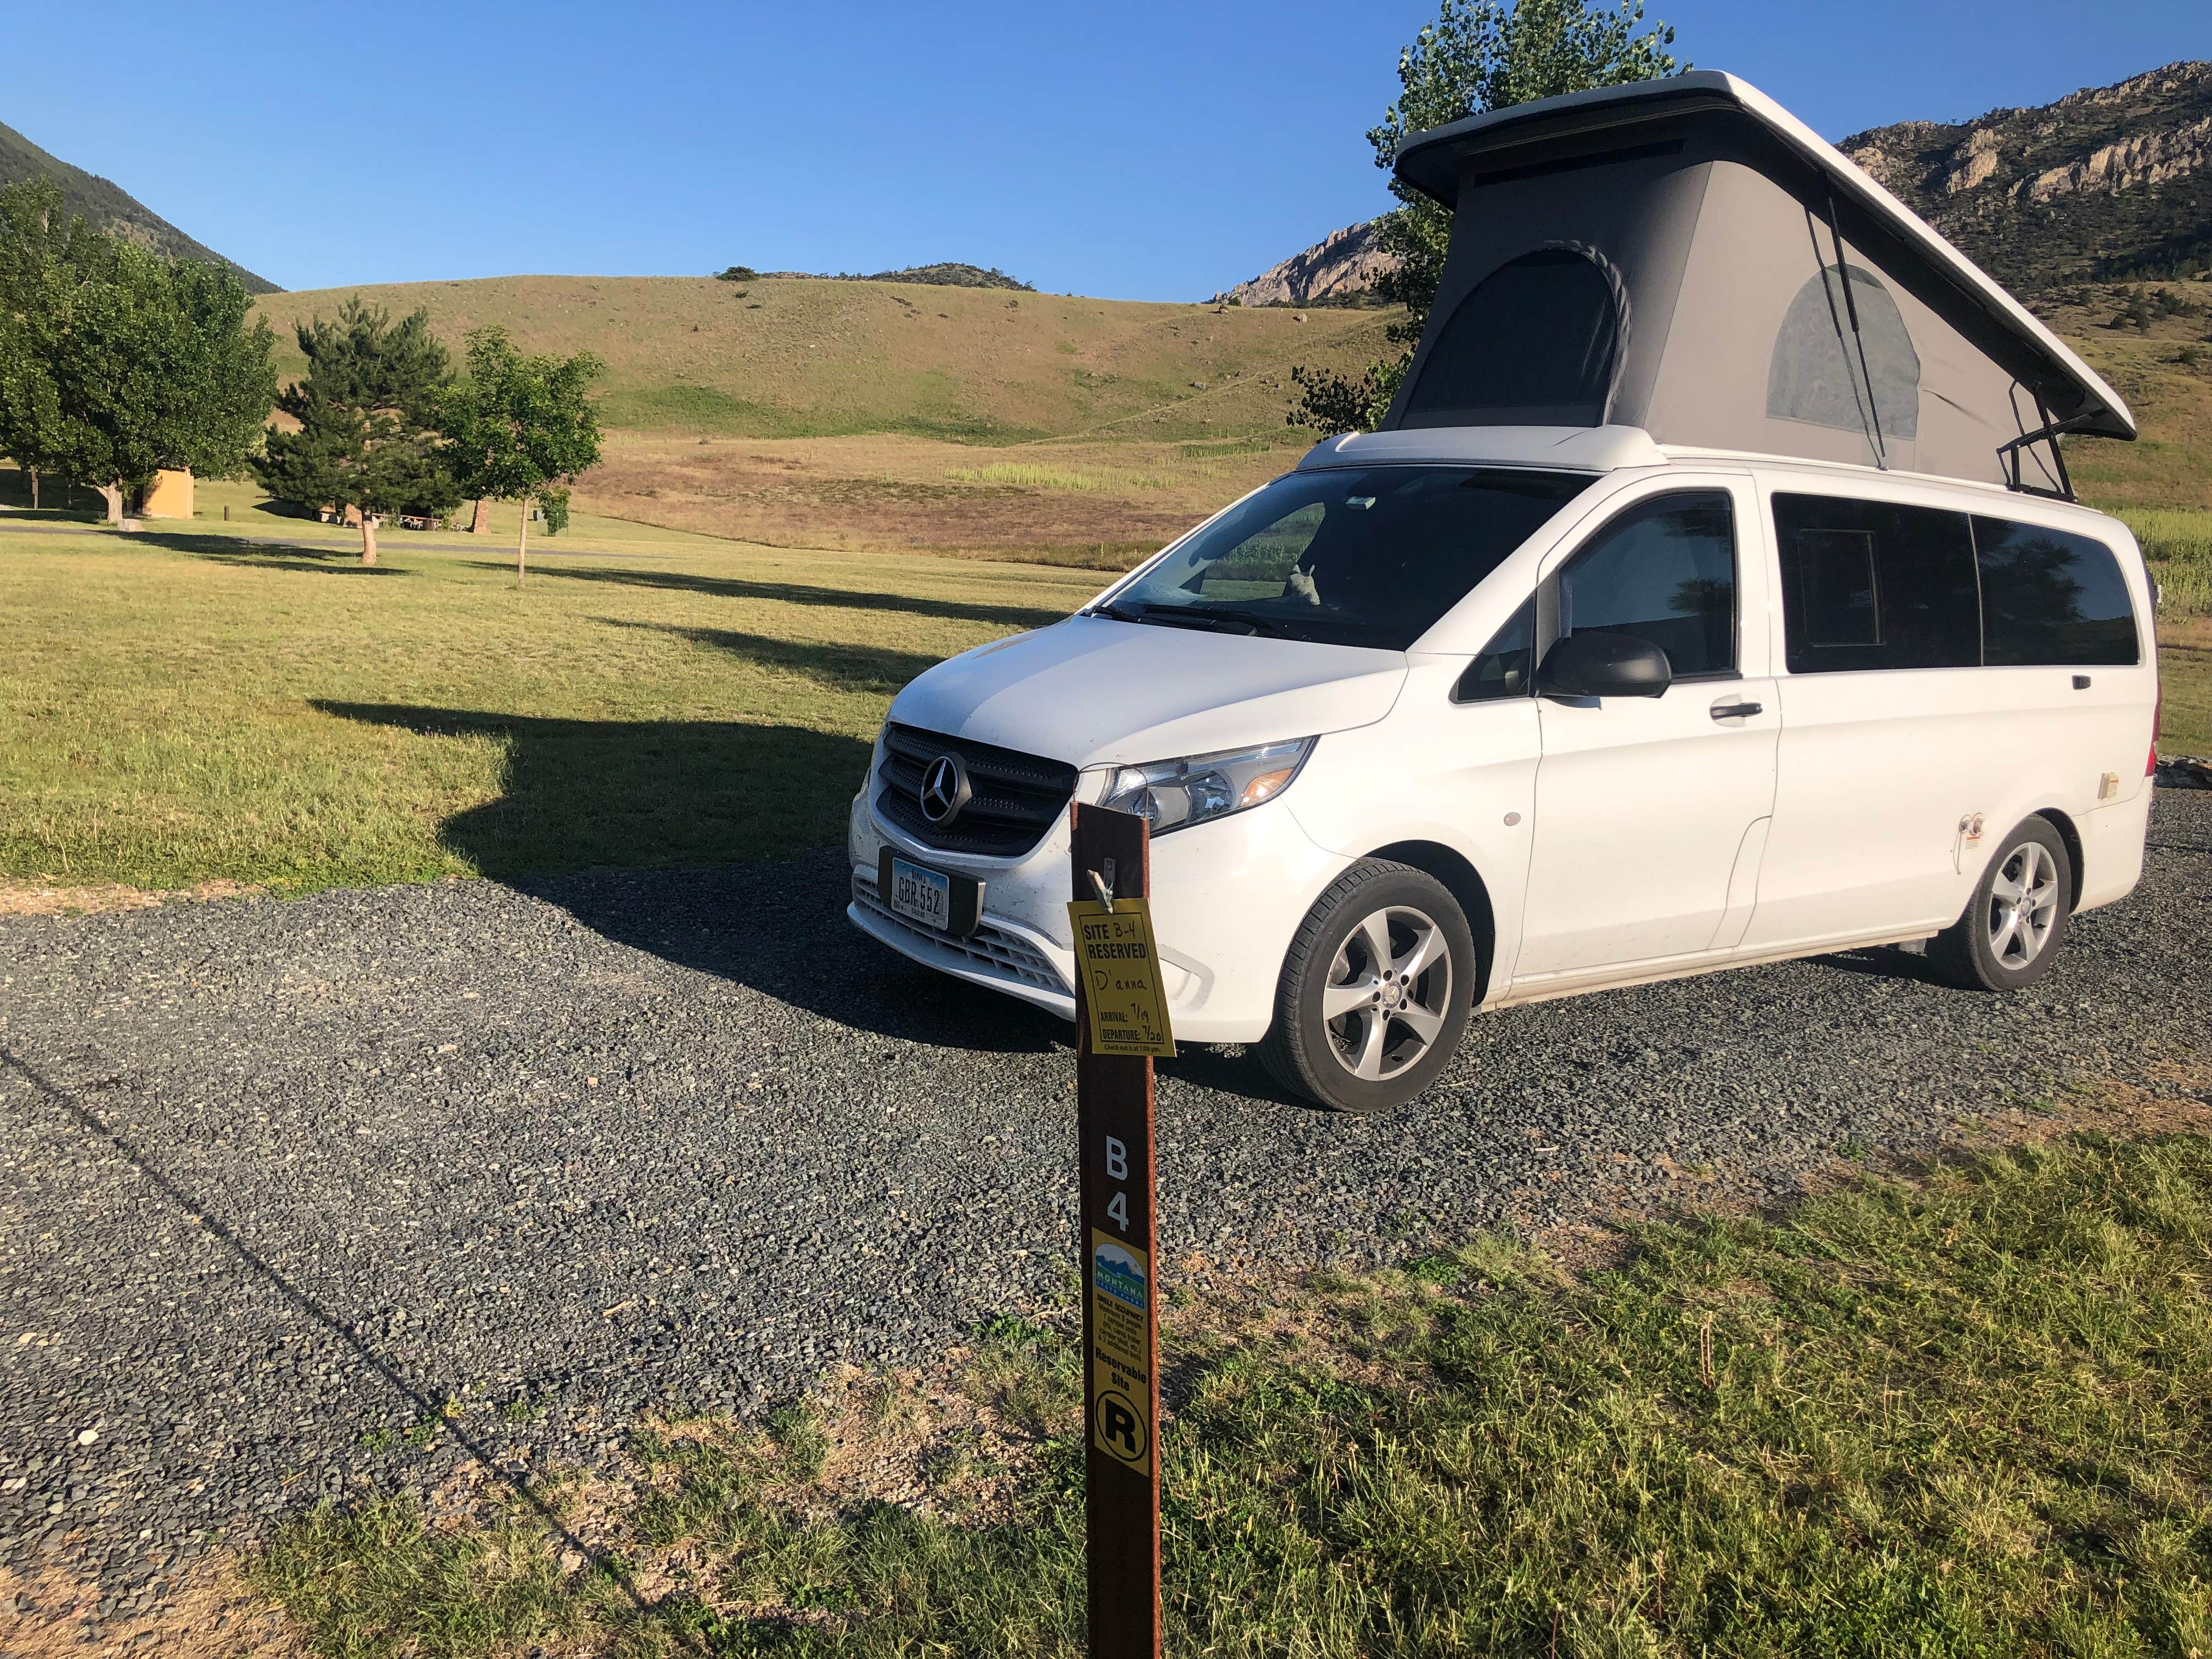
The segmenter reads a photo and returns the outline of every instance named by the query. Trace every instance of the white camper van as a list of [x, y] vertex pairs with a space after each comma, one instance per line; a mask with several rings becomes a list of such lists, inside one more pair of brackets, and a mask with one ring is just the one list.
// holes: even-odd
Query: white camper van
[[1291, 473], [1226, 508], [1060, 623], [974, 650], [926, 672], [896, 698], [851, 817], [852, 921], [907, 957], [1073, 1018], [1066, 805], [1073, 799], [1144, 813], [1152, 824], [1152, 908], [1178, 1038], [1254, 1044], [1284, 1083], [1335, 1108], [1370, 1111], [1407, 1099], [1438, 1075], [1474, 1010], [1876, 943], [1929, 939], [1930, 960], [1959, 985], [2011, 991], [2048, 971], [2075, 913], [2124, 896], [2141, 873], [2157, 714], [2152, 588], [2127, 529], [2072, 502], [2058, 436], [2134, 434], [2122, 400], [2009, 296], [1815, 135], [1733, 76], [1705, 72], [1518, 106], [1414, 137], [1397, 158], [1399, 174], [1456, 210], [1455, 238], [1426, 333], [1382, 429], [1322, 442]]

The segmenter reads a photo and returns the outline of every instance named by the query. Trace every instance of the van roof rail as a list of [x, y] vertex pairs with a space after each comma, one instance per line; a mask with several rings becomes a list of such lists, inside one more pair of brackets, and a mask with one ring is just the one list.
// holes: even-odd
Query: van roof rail
[[1645, 430], [1633, 426], [1607, 425], [1594, 427], [1523, 426], [1437, 427], [1350, 434], [1322, 441], [1300, 460], [1298, 470], [1397, 462], [1453, 462], [1591, 471], [1607, 471], [1668, 465], [1668, 458]]

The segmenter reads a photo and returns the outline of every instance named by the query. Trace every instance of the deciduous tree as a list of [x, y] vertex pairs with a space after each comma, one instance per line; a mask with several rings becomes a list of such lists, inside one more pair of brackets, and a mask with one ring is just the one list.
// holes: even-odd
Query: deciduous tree
[[125, 239], [96, 232], [64, 210], [59, 188], [37, 179], [0, 190], [0, 432], [20, 462], [85, 482], [103, 495], [110, 523], [121, 521], [125, 500], [165, 468], [216, 476], [237, 471], [256, 445], [275, 397], [276, 374], [268, 359], [274, 338], [264, 320], [249, 321], [251, 298], [231, 270], [214, 264], [163, 258]]
[[528, 523], [533, 501], [545, 508], [550, 531], [558, 531], [567, 521], [569, 483], [599, 460], [600, 433], [587, 390], [604, 368], [599, 358], [586, 351], [565, 359], [520, 353], [501, 327], [486, 325], [468, 335], [465, 379], [446, 397], [446, 432], [452, 441], [455, 471], [466, 494], [519, 502], [522, 519], [517, 559], [518, 585], [526, 580]]
[[283, 500], [358, 513], [362, 533], [362, 563], [377, 562], [376, 532], [383, 518], [398, 512], [441, 516], [462, 499], [438, 425], [452, 378], [449, 354], [430, 332], [428, 312], [422, 308], [394, 324], [388, 312], [356, 299], [347, 301], [335, 321], [319, 317], [295, 326], [298, 343], [309, 365], [307, 374], [278, 395], [278, 407], [300, 424], [296, 432], [271, 429], [254, 468], [264, 486]]
[[[1400, 56], [1401, 92], [1367, 137], [1377, 166], [1388, 171], [1406, 137], [1473, 114], [1571, 92], [1670, 76], [1689, 66], [1669, 54], [1675, 31], [1662, 23], [1644, 28], [1644, 0], [1624, 0], [1611, 12], [1584, 0], [1443, 0], [1440, 14]], [[1331, 434], [1372, 427], [1385, 415], [1401, 384], [1435, 297], [1450, 234], [1451, 213], [1393, 177], [1389, 188], [1402, 205], [1382, 216], [1376, 243], [1400, 263], [1376, 284], [1379, 296], [1407, 310], [1387, 331], [1396, 355], [1374, 362], [1358, 382], [1325, 371], [1293, 368], [1301, 397], [1288, 422]]]

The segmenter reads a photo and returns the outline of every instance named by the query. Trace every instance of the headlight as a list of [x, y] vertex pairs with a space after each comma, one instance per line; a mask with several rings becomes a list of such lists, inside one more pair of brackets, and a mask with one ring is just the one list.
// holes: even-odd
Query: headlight
[[1110, 778], [1102, 805], [1147, 817], [1154, 835], [1237, 813], [1275, 798], [1289, 787], [1313, 748], [1316, 738], [1309, 738], [1240, 750], [1221, 752], [1115, 769]]

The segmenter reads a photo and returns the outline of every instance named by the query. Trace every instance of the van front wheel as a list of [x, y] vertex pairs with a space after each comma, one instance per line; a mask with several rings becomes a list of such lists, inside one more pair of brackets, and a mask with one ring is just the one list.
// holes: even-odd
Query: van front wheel
[[1272, 1074], [1289, 1090], [1336, 1109], [1363, 1114], [1387, 1109], [1413, 1097], [1435, 1079], [1456, 1049], [1468, 1019], [1477, 966], [1472, 934], [1462, 908], [1441, 883], [1412, 866], [1367, 859], [1351, 867], [1316, 900], [1292, 940], [1281, 972], [1273, 1025], [1259, 1052]]
[[1944, 981], [1964, 988], [2011, 992], [2034, 983], [2051, 969], [2066, 935], [2069, 921], [2072, 875], [2069, 849], [2055, 827], [2040, 816], [2028, 818], [2005, 838], [1980, 878], [1961, 919], [1929, 942], [1927, 958]]

